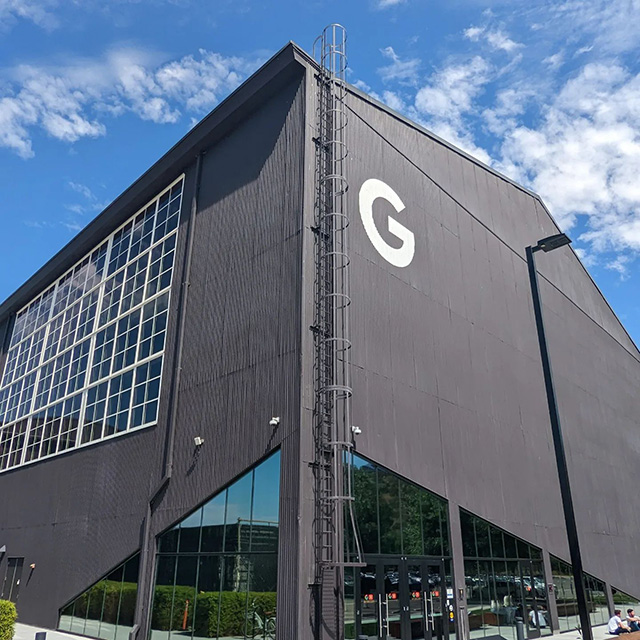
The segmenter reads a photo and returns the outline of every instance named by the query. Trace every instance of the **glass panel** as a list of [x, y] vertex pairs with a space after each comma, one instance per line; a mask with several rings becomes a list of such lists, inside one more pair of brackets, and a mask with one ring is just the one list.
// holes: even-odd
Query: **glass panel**
[[495, 610], [500, 628], [500, 633], [504, 638], [515, 639], [516, 636], [514, 623], [515, 613], [514, 595], [515, 587], [514, 576], [510, 574], [506, 562], [502, 561], [494, 561], [493, 564], [495, 591]]
[[442, 515], [442, 500], [436, 496], [425, 491], [421, 491], [422, 524], [423, 528], [423, 543], [425, 555], [442, 556], [442, 546], [443, 535], [441, 530], [442, 524], [441, 513]]
[[517, 543], [515, 537], [505, 532], [503, 532], [504, 543], [505, 547], [505, 558], [517, 558]]
[[[542, 635], [551, 635], [552, 631], [550, 627], [551, 623], [547, 603], [547, 591], [545, 582], [543, 565], [541, 561], [534, 561], [531, 563], [532, 579], [532, 591], [535, 602], [537, 615], [531, 621], [540, 631]], [[532, 551], [535, 548], [531, 547]]]
[[64, 608], [60, 615], [59, 628], [107, 640], [126, 640], [133, 625], [133, 618], [136, 604], [139, 561], [139, 554], [136, 554], [82, 594], [71, 604]]
[[483, 627], [485, 631], [485, 635], [492, 635], [499, 634], [500, 628], [500, 621], [498, 613], [498, 606], [494, 572], [494, 568], [491, 562], [481, 561], [478, 565], [482, 596], [483, 622]]
[[382, 468], [378, 468], [379, 511], [380, 533], [380, 549], [382, 554], [401, 554], [401, 527], [399, 493], [399, 480], [397, 476]]
[[175, 587], [173, 601], [173, 606], [172, 631], [178, 631], [178, 635], [186, 636], [190, 636], [193, 628], [193, 609], [196, 592], [198, 559], [197, 556], [188, 556], [178, 556], [177, 561]]
[[106, 593], [106, 581], [102, 580], [92, 587], [89, 591], [86, 620], [84, 634], [95, 637], [104, 637], [100, 635], [100, 626]]
[[65, 631], [70, 631], [73, 617], [74, 604], [73, 602], [70, 604], [61, 611], [60, 618], [58, 626], [59, 629]]
[[[587, 596], [590, 607], [590, 618], [593, 625], [605, 624], [609, 618], [609, 614], [604, 582], [590, 575], [585, 574], [585, 579], [587, 590]], [[626, 615], [626, 610], [622, 613]]]
[[399, 569], [398, 565], [394, 564], [384, 564], [384, 585], [386, 606], [388, 638], [395, 640], [401, 640], [401, 607], [400, 592]]
[[460, 509], [460, 518], [464, 557], [478, 557], [475, 540], [474, 521], [474, 517], [470, 514]]
[[251, 543], [251, 552], [277, 552], [278, 542], [278, 532], [280, 485], [280, 453], [278, 452], [258, 466], [255, 470], [254, 490], [252, 516]]
[[477, 561], [473, 560], [465, 560], [464, 564], [468, 617], [468, 622], [471, 638], [484, 637], [483, 621], [482, 594], [482, 590], [483, 586]]
[[126, 563], [123, 570], [121, 598], [119, 603], [118, 614], [118, 624], [116, 634], [116, 640], [128, 640], [130, 632], [133, 628], [138, 586], [138, 582], [139, 564], [140, 556], [136, 555]]
[[173, 614], [173, 595], [175, 580], [176, 560], [176, 556], [159, 556], [157, 565], [154, 592], [151, 627], [152, 631], [151, 636], [152, 640], [169, 639], [169, 632], [172, 626]]
[[377, 587], [377, 570], [376, 565], [371, 564], [359, 570], [360, 576], [360, 596], [361, 622], [361, 633], [369, 640], [377, 640], [379, 624], [378, 618], [379, 606], [379, 595]]
[[206, 503], [203, 507], [201, 550], [204, 552], [211, 551], [222, 551], [224, 542], [224, 523], [227, 493], [226, 489], [220, 494]]
[[346, 567], [344, 573], [344, 624], [345, 632], [344, 636], [345, 640], [356, 640], [356, 617], [355, 584], [355, 578], [357, 569], [353, 567]]
[[428, 576], [423, 576], [422, 568], [420, 564], [413, 564], [409, 563], [407, 566], [407, 573], [406, 578], [408, 587], [409, 599], [409, 615], [412, 640], [424, 640], [426, 632], [425, 609], [425, 598], [429, 595], [423, 592], [423, 585], [428, 588]]
[[491, 552], [489, 538], [489, 526], [487, 522], [477, 518], [475, 520], [475, 527], [477, 551], [477, 555], [480, 557], [491, 557]]
[[194, 639], [218, 638], [219, 604], [220, 600], [221, 556], [200, 556], [199, 562], [197, 595], [194, 607]]
[[[103, 611], [103, 616], [100, 628], [100, 637], [110, 639], [115, 638], [119, 610], [121, 606], [122, 586], [124, 570], [123, 565], [109, 574], [105, 581], [106, 590]], [[129, 589], [125, 597], [129, 600], [131, 591]], [[132, 582], [137, 583], [137, 572], [135, 578]], [[135, 592], [133, 606], [135, 609]], [[137, 584], [135, 586], [137, 594]]]
[[579, 625], [579, 621], [577, 603], [571, 565], [552, 556], [551, 557], [551, 563], [558, 611], [560, 631], [567, 631], [576, 629]]
[[162, 534], [159, 539], [159, 552], [173, 552], [177, 551], [180, 527], [177, 525], [171, 529]]
[[517, 541], [517, 549], [518, 557], [522, 559], [530, 559], [529, 545], [525, 542], [519, 539]]
[[277, 554], [261, 554], [259, 555], [252, 555], [248, 557], [249, 572], [248, 602], [246, 636], [252, 638], [266, 638], [270, 640], [275, 638], [276, 622], [276, 594], [277, 572]]
[[369, 462], [354, 455], [353, 487], [355, 502], [355, 509], [359, 532], [364, 553], [379, 553], [378, 524], [377, 483], [377, 474], [375, 466]]
[[423, 492], [417, 486], [404, 482], [400, 482], [400, 495], [402, 510], [402, 533], [403, 553], [407, 555], [423, 555], [423, 538], [421, 508], [421, 495]]
[[504, 547], [503, 534], [501, 530], [495, 527], [490, 527], [490, 533], [491, 551], [492, 557], [497, 558], [505, 558], [505, 552]]
[[248, 556], [238, 554], [224, 556], [222, 570], [222, 587], [220, 604], [219, 637], [227, 639], [244, 640], [249, 606], [248, 592], [249, 562]]
[[179, 552], [195, 552], [199, 551], [200, 543], [200, 534], [202, 518], [202, 507], [181, 522], [179, 540]]
[[229, 487], [228, 492], [226, 512], [225, 545], [225, 551], [238, 551], [249, 550], [252, 493], [253, 485], [253, 473], [248, 473]]

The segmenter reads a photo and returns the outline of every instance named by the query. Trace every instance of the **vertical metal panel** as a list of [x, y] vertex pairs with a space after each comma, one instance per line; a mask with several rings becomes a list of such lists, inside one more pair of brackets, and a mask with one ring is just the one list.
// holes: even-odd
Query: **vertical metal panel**
[[[299, 409], [300, 202], [302, 163], [302, 102], [299, 77], [208, 151], [192, 272], [177, 425], [174, 478], [153, 516], [152, 537], [287, 439], [283, 483], [286, 505], [298, 503], [298, 460], [296, 443]], [[56, 626], [58, 608], [140, 547], [146, 506], [162, 475], [168, 396], [162, 393], [158, 426], [1, 475], [0, 510], [3, 514], [0, 533], [9, 553], [37, 563], [37, 572], [20, 594], [21, 620], [50, 627]], [[297, 617], [286, 605], [296, 602], [297, 585], [292, 567], [297, 565], [295, 554], [281, 569], [281, 588], [294, 594], [278, 608], [285, 620]], [[170, 309], [163, 390], [172, 371], [177, 318], [175, 303]], [[283, 545], [295, 551], [298, 531], [288, 512], [282, 522]], [[195, 160], [187, 172], [182, 223], [187, 222]], [[180, 233], [175, 263], [182, 266], [187, 234]], [[201, 457], [194, 456], [193, 435], [206, 438]], [[275, 433], [268, 426], [270, 415], [281, 415], [281, 426]], [[174, 290], [185, 275], [176, 271]]]
[[[299, 79], [282, 90], [204, 156], [186, 316], [173, 477], [155, 513], [152, 529], [157, 534], [282, 444], [281, 535], [278, 598], [278, 632], [284, 638], [294, 636], [297, 619], [297, 562], [298, 526], [295, 508], [298, 498], [300, 375], [300, 284], [303, 139], [303, 94]], [[196, 455], [193, 437], [203, 436], [205, 442]], [[280, 416], [280, 425], [275, 429], [269, 426], [270, 416]]]
[[[381, 236], [395, 248], [400, 242], [387, 231], [388, 215], [415, 232], [414, 261], [406, 268], [394, 267], [379, 255], [368, 238], [357, 214], [353, 216], [354, 421], [364, 429], [356, 444], [362, 453], [557, 555], [567, 556], [561, 508], [525, 264], [523, 248], [557, 227], [535, 197], [355, 95], [351, 99], [351, 210], [357, 213], [359, 187], [368, 178], [382, 179], [398, 193], [406, 208], [398, 214], [382, 199], [374, 206], [374, 220]], [[575, 256], [567, 249], [544, 256], [539, 265], [554, 368], [569, 455], [586, 567], [590, 572], [612, 582], [624, 578], [630, 592], [640, 593], [640, 580], [628, 574], [617, 560], [631, 554], [640, 528], [640, 502], [627, 469], [636, 465], [640, 404], [636, 391], [640, 382], [640, 355]]]

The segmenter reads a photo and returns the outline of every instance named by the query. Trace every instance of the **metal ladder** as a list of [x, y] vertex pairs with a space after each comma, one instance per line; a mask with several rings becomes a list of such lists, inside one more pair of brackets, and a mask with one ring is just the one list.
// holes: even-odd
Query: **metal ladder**
[[[313, 466], [315, 475], [315, 508], [316, 585], [322, 587], [326, 570], [351, 566], [363, 566], [361, 546], [355, 520], [352, 478], [351, 379], [349, 309], [350, 305], [348, 233], [349, 220], [346, 204], [348, 185], [345, 173], [348, 151], [346, 141], [347, 116], [346, 111], [346, 31], [341, 25], [333, 24], [325, 28], [314, 44], [314, 57], [319, 64], [317, 79], [317, 118], [318, 136], [314, 139], [316, 146], [315, 254], [316, 260], [314, 339], [315, 349], [315, 391], [314, 424], [315, 458]], [[345, 527], [354, 545], [349, 554], [345, 553]]]

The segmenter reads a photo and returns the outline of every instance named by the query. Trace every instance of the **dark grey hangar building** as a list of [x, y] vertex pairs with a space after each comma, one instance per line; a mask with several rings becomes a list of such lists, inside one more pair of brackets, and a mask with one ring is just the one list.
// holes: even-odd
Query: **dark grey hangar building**
[[[529, 638], [576, 628], [577, 610], [524, 249], [559, 230], [538, 197], [346, 84], [337, 83], [305, 53], [290, 43], [232, 94], [0, 306], [0, 577], [3, 597], [16, 601], [21, 621], [108, 640], [377, 638], [406, 640], [496, 637], [515, 639], [514, 619], [523, 616]], [[540, 285], [583, 556], [589, 610], [594, 624], [605, 623], [614, 603], [634, 603], [640, 592], [637, 545], [640, 528], [640, 353], [570, 247], [538, 255]]]

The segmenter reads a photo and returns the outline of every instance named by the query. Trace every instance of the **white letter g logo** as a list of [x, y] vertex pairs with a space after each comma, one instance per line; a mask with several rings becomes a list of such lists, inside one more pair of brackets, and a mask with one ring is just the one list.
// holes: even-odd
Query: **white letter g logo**
[[375, 225], [373, 217], [373, 204], [376, 199], [382, 198], [390, 203], [398, 213], [404, 210], [405, 206], [395, 191], [385, 183], [377, 179], [368, 179], [363, 184], [359, 193], [359, 205], [360, 213], [365, 230], [374, 247], [385, 260], [397, 267], [406, 267], [411, 263], [415, 252], [415, 236], [411, 231], [392, 218], [388, 217], [388, 231], [402, 241], [403, 245], [399, 248], [392, 247], [383, 239]]

